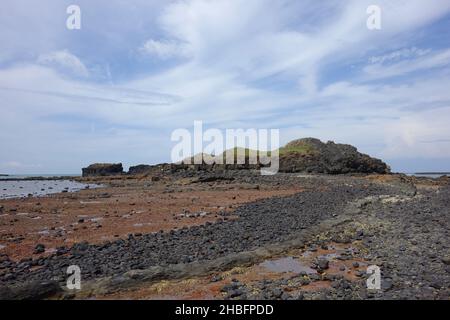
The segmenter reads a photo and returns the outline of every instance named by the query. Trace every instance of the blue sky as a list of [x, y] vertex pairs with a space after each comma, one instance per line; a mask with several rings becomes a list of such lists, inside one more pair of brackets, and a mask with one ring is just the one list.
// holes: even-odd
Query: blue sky
[[[192, 128], [194, 120], [202, 120], [207, 127], [228, 128], [279, 128], [282, 144], [296, 138], [312, 136], [320, 139], [353, 144], [361, 151], [383, 159], [396, 171], [427, 171], [450, 170], [450, 0], [368, 1], [361, 0], [299, 1], [238, 0], [132, 1], [111, 0], [85, 1], [42, 0], [38, 1], [3, 1], [0, 13], [0, 173], [79, 173], [81, 167], [94, 162], [123, 162], [126, 167], [133, 164], [167, 162], [174, 143], [170, 141], [171, 132], [178, 128]], [[71, 3], [81, 7], [81, 30], [68, 30], [66, 9]], [[366, 8], [374, 3], [381, 8], [381, 30], [368, 30]]]

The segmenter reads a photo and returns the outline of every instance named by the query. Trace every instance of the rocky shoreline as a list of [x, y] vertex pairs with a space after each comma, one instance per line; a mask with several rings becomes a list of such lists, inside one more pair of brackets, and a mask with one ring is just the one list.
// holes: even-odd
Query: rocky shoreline
[[[33, 292], [38, 297], [111, 297], [135, 290], [138, 298], [153, 298], [155, 294], [139, 293], [142, 288], [157, 285], [158, 281], [195, 278], [199, 281], [204, 277], [215, 276], [224, 287], [216, 288], [212, 298], [301, 299], [448, 299], [450, 279], [449, 256], [449, 181], [445, 178], [436, 180], [411, 178], [402, 175], [336, 176], [304, 175], [281, 173], [271, 177], [260, 176], [257, 172], [240, 170], [221, 173], [207, 172], [193, 174], [188, 171], [160, 173], [156, 176], [84, 178], [99, 181], [108, 179], [110, 197], [118, 190], [148, 190], [166, 195], [171, 202], [178, 194], [181, 200], [196, 190], [201, 194], [212, 192], [222, 193], [227, 190], [258, 193], [279, 188], [293, 190], [292, 195], [274, 196], [239, 204], [228, 210], [220, 208], [212, 215], [196, 213], [191, 224], [159, 231], [126, 233], [113, 240], [91, 243], [82, 241], [70, 246], [62, 246], [50, 254], [38, 253], [31, 257], [14, 261], [4, 254], [0, 256], [0, 298], [26, 298]], [[251, 267], [262, 259], [261, 252], [254, 257], [251, 253], [265, 250], [264, 259], [285, 254], [294, 249], [302, 250], [300, 255], [317, 252], [317, 248], [332, 250], [318, 260], [325, 260], [315, 275], [283, 273], [273, 279], [260, 279], [232, 281], [220, 274], [234, 268]], [[382, 269], [383, 291], [369, 292], [365, 286], [365, 272], [358, 267], [341, 265], [346, 271], [327, 272], [327, 267], [341, 261], [352, 261], [361, 265], [377, 264]], [[87, 289], [78, 293], [65, 291], [66, 268], [74, 264], [80, 266]], [[337, 254], [333, 251], [336, 243], [347, 244], [359, 249]], [[171, 213], [165, 219], [171, 218], [176, 225], [185, 219]], [[317, 226], [328, 222], [329, 226], [316, 231]], [[206, 267], [194, 269], [195, 264]], [[166, 270], [163, 274], [157, 267]]]
[[[390, 168], [382, 161], [360, 153], [353, 146], [307, 138], [293, 141], [279, 149], [281, 171], [273, 176], [261, 176], [259, 164], [250, 164], [248, 157], [253, 150], [245, 150], [245, 163], [236, 165], [178, 164], [143, 165], [133, 166], [125, 174], [122, 164], [97, 163], [82, 169], [82, 177], [74, 178], [78, 182], [105, 186], [100, 190], [85, 189], [75, 194], [55, 194], [41, 198], [37, 204], [33, 198], [3, 200], [0, 209], [0, 284], [0, 299], [44, 298], [109, 298], [120, 297], [159, 298], [152, 290], [163, 281], [173, 284], [165, 286], [166, 296], [182, 294], [181, 299], [193, 294], [201, 298], [228, 299], [444, 299], [449, 297], [448, 205], [449, 181], [447, 177], [436, 179], [418, 178], [390, 173]], [[383, 288], [374, 293], [365, 287], [366, 269], [370, 264], [382, 268]], [[77, 293], [66, 289], [67, 267], [76, 265], [81, 269], [84, 289]], [[179, 292], [177, 281], [189, 281], [184, 293]], [[418, 256], [428, 257], [415, 266]], [[282, 265], [271, 271], [270, 265]], [[199, 294], [200, 288], [210, 288]]]

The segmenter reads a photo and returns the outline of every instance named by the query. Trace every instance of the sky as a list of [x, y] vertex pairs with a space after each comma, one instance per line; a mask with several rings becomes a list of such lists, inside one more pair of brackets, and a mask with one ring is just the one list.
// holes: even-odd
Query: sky
[[[81, 168], [95, 162], [122, 162], [125, 168], [134, 164], [169, 162], [172, 148], [171, 133], [178, 128], [192, 129], [195, 120], [202, 120], [206, 128], [280, 128], [281, 145], [303, 136], [355, 145], [361, 152], [383, 159], [397, 172], [450, 171], [450, 0], [347, 0], [277, 0], [187, 0], [183, 1], [119, 0], [7, 0], [2, 2], [0, 17], [0, 173], [15, 174], [46, 173], [81, 173]], [[74, 4], [81, 8], [81, 30], [71, 30], [66, 27], [67, 7]], [[367, 9], [371, 4], [381, 8], [381, 29], [367, 29]]]

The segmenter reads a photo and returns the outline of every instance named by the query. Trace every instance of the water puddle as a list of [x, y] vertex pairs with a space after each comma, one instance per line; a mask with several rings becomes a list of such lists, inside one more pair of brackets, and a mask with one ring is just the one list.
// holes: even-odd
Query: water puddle
[[288, 272], [312, 274], [316, 273], [316, 271], [300, 261], [295, 259], [292, 257], [287, 257], [274, 260], [267, 260], [261, 263], [260, 266], [265, 268], [269, 270], [269, 271], [281, 273], [284, 272]]
[[338, 253], [327, 253], [329, 254], [320, 255], [319, 258], [323, 258], [327, 260], [334, 260], [341, 255]]

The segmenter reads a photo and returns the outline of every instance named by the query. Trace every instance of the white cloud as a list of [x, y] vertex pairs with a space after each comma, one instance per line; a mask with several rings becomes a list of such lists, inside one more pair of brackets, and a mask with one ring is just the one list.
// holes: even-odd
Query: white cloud
[[59, 51], [55, 51], [50, 53], [40, 55], [36, 62], [42, 65], [54, 67], [61, 70], [70, 72], [77, 76], [84, 77], [89, 77], [89, 71], [79, 58], [72, 54], [67, 50], [63, 50]]
[[177, 57], [190, 57], [190, 49], [188, 44], [179, 42], [174, 40], [155, 40], [151, 39], [146, 41], [140, 49], [140, 51], [150, 55], [154, 55], [162, 59], [167, 59]]
[[382, 64], [385, 62], [389, 62], [393, 60], [405, 59], [409, 58], [418, 57], [431, 53], [431, 49], [421, 49], [414, 47], [410, 48], [402, 48], [404, 49], [394, 51], [384, 55], [378, 56], [372, 56], [369, 60], [370, 63], [377, 63]]
[[437, 109], [425, 110], [415, 114], [406, 114], [396, 121], [384, 125], [386, 143], [386, 147], [382, 152], [383, 157], [396, 158], [400, 156], [404, 158], [429, 158], [433, 159], [442, 158], [440, 159], [450, 158], [450, 128], [448, 125], [450, 118], [450, 104], [445, 107]]
[[[150, 127], [159, 121], [158, 116], [170, 114], [171, 106], [180, 99], [173, 95], [161, 93], [156, 90], [151, 90], [149, 85], [146, 90], [139, 90], [122, 86], [105, 85], [84, 82], [67, 78], [50, 68], [36, 65], [21, 65], [6, 69], [0, 70], [0, 93], [4, 99], [8, 99], [16, 108], [8, 108], [5, 112], [2, 120], [8, 122], [6, 115], [9, 111], [14, 119], [13, 114], [19, 113], [36, 119], [37, 123], [39, 118], [53, 115], [70, 114], [112, 123], [118, 125]], [[18, 123], [18, 119], [13, 121]]]
[[399, 76], [421, 70], [445, 67], [450, 65], [450, 49], [446, 49], [438, 52], [421, 54], [412, 59], [402, 59], [401, 61], [386, 65], [381, 62], [369, 65], [364, 68], [364, 72], [372, 79], [378, 79]]
[[[158, 20], [168, 36], [190, 44], [193, 53], [189, 62], [158, 74], [130, 83], [131, 87], [144, 88], [153, 83], [185, 98], [175, 105], [175, 111], [183, 117], [173, 115], [168, 118], [176, 125], [190, 126], [194, 119], [202, 119], [216, 125], [229, 126], [283, 127], [284, 137], [291, 139], [301, 136], [312, 136], [368, 147], [362, 150], [379, 156], [400, 157], [405, 154], [422, 156], [429, 147], [419, 143], [416, 138], [407, 149], [394, 147], [408, 136], [402, 125], [394, 135], [391, 128], [396, 128], [396, 123], [406, 123], [413, 112], [407, 108], [418, 107], [425, 109], [450, 102], [450, 96], [443, 85], [450, 76], [445, 75], [438, 79], [433, 77], [411, 80], [407, 84], [389, 85], [360, 84], [350, 79], [320, 88], [318, 83], [324, 68], [329, 64], [352, 59], [379, 46], [397, 45], [399, 34], [411, 32], [444, 15], [450, 8], [448, 4], [435, 1], [432, 8], [419, 1], [404, 3], [380, 2], [383, 9], [383, 30], [376, 35], [365, 28], [365, 9], [370, 1], [356, 1], [344, 4], [333, 3], [326, 10], [330, 18], [316, 24], [321, 28], [292, 30], [287, 26], [296, 21], [307, 21], [311, 11], [324, 9], [307, 2], [311, 10], [303, 10], [302, 5], [279, 7], [272, 2], [258, 1], [246, 1], [245, 5], [239, 0], [211, 2], [196, 0], [178, 2], [169, 6]], [[412, 48], [402, 51], [375, 58], [372, 71], [382, 62], [397, 61], [406, 56], [415, 60], [411, 64], [385, 66], [378, 74], [391, 75], [408, 73], [413, 69], [424, 69], [443, 64], [446, 60], [446, 53]], [[282, 75], [284, 81], [299, 83], [298, 91], [278, 92], [271, 87], [261, 88], [253, 86], [251, 82], [263, 80], [274, 75]], [[437, 127], [430, 136], [443, 138], [448, 132], [441, 127]], [[440, 118], [450, 120], [450, 115], [447, 109], [440, 109]], [[390, 139], [391, 133], [400, 140]], [[260, 19], [264, 15], [271, 19]], [[232, 14], [238, 11], [240, 15]]]

